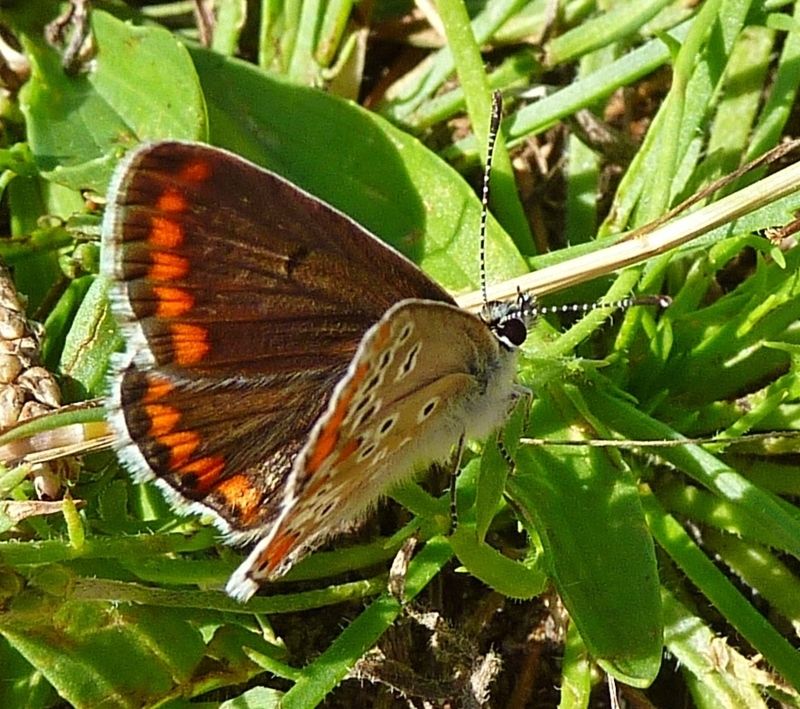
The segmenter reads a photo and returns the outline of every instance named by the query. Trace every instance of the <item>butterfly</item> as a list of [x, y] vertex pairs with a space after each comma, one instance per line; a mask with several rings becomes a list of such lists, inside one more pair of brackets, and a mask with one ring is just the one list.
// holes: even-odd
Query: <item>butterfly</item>
[[523, 294], [513, 301], [487, 303], [479, 316], [460, 309], [449, 294], [409, 260], [342, 213], [280, 177], [226, 151], [196, 143], [167, 141], [141, 145], [124, 157], [111, 182], [102, 232], [101, 272], [110, 280], [111, 305], [128, 346], [112, 360], [107, 407], [120, 459], [137, 481], [153, 480], [180, 512], [210, 513], [230, 543], [255, 545], [227, 583], [227, 593], [243, 601], [372, 506], [384, 493], [430, 463], [446, 459], [457, 440], [485, 436], [502, 423], [517, 397], [515, 356], [537, 311], [533, 301]]

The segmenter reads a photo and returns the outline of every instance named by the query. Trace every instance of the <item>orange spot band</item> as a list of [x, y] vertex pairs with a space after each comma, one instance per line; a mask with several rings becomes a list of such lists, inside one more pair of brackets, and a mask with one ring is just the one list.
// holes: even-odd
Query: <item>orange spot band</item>
[[210, 350], [210, 344], [208, 340], [208, 332], [204, 327], [182, 323], [175, 323], [171, 326], [172, 344], [175, 362], [182, 365], [195, 364], [203, 359]]
[[156, 316], [164, 318], [174, 318], [184, 314], [192, 309], [194, 305], [194, 298], [191, 294], [184, 290], [179, 288], [163, 286], [153, 286], [153, 292], [157, 299]]
[[150, 375], [147, 380], [147, 387], [143, 397], [144, 404], [151, 404], [165, 397], [174, 390], [174, 386], [170, 381]]
[[180, 178], [188, 182], [200, 182], [208, 180], [212, 173], [212, 169], [210, 163], [204, 160], [193, 160], [185, 164], [180, 171]]
[[156, 439], [160, 439], [173, 430], [180, 420], [181, 416], [180, 412], [171, 406], [160, 404], [147, 404], [144, 408], [150, 423], [149, 435]]
[[334, 450], [338, 442], [342, 423], [347, 414], [353, 397], [359, 385], [366, 375], [369, 369], [367, 364], [362, 364], [356, 370], [346, 390], [342, 392], [336, 407], [325, 425], [321, 430], [315, 446], [306, 463], [306, 472], [310, 475], [317, 471]]
[[198, 481], [195, 488], [199, 493], [208, 490], [217, 480], [225, 467], [225, 461], [223, 457], [219, 456], [209, 456], [203, 457], [182, 466], [180, 470], [180, 474], [192, 474], [197, 476]]
[[183, 279], [189, 272], [190, 268], [188, 260], [183, 257], [161, 251], [153, 251], [151, 255], [152, 264], [147, 275], [155, 281], [169, 281]]
[[170, 453], [170, 469], [177, 472], [186, 462], [198, 447], [201, 441], [199, 434], [191, 431], [182, 431], [158, 437], [158, 442], [168, 448]]
[[389, 322], [384, 322], [378, 329], [376, 333], [373, 346], [377, 349], [381, 349], [383, 346], [388, 341], [391, 334], [391, 328]]
[[228, 507], [236, 511], [237, 519], [240, 524], [245, 525], [254, 517], [260, 506], [261, 495], [258, 489], [252, 485], [246, 475], [239, 473], [219, 482], [214, 491]]
[[182, 227], [178, 222], [166, 217], [157, 216], [152, 218], [151, 223], [151, 229], [148, 240], [151, 245], [159, 248], [170, 249], [175, 249], [183, 243], [184, 233]]
[[281, 533], [276, 536], [265, 550], [260, 560], [259, 568], [265, 565], [265, 569], [268, 574], [272, 573], [284, 560], [295, 545], [297, 538], [297, 534]]
[[348, 458], [357, 450], [359, 446], [359, 442], [355, 439], [350, 439], [342, 448], [336, 460], [336, 465], [340, 464]]
[[166, 212], [174, 212], [178, 213], [186, 211], [188, 205], [184, 196], [177, 190], [170, 188], [160, 195], [156, 203], [157, 208]]

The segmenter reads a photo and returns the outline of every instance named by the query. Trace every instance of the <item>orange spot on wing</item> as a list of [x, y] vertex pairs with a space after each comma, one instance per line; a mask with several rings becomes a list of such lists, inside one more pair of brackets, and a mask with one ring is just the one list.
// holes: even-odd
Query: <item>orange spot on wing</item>
[[263, 568], [267, 573], [271, 573], [274, 569], [278, 567], [295, 545], [298, 537], [297, 533], [279, 533], [271, 542], [269, 546], [265, 549], [259, 561], [259, 568]]
[[152, 217], [151, 224], [151, 229], [148, 240], [151, 245], [159, 248], [172, 249], [176, 248], [181, 245], [184, 237], [184, 233], [180, 224], [176, 221], [170, 218], [160, 216]]
[[185, 290], [178, 288], [163, 286], [154, 286], [153, 291], [157, 299], [156, 316], [166, 318], [173, 318], [182, 315], [191, 310], [194, 305], [194, 297]]
[[223, 457], [219, 456], [208, 456], [196, 460], [182, 466], [179, 471], [181, 475], [188, 474], [193, 474], [197, 476], [197, 484], [194, 488], [200, 492], [206, 490], [214, 484], [225, 468], [225, 461]]
[[310, 475], [314, 474], [331, 454], [338, 442], [342, 423], [347, 414], [352, 399], [358, 386], [365, 377], [369, 369], [367, 364], [361, 364], [357, 368], [347, 387], [341, 394], [334, 410], [319, 435], [314, 448], [306, 463], [306, 472]]
[[245, 525], [251, 520], [260, 507], [261, 499], [261, 494], [257, 488], [253, 486], [245, 474], [238, 473], [218, 483], [214, 492], [220, 497], [223, 503], [236, 510], [239, 523]]
[[388, 322], [384, 322], [378, 329], [375, 335], [374, 344], [377, 348], [382, 348], [383, 346], [388, 340], [391, 334], [391, 328]]
[[190, 269], [189, 263], [187, 259], [183, 257], [161, 251], [152, 251], [151, 258], [152, 263], [148, 275], [152, 279], [158, 281], [164, 281], [177, 280], [185, 277], [188, 273]]
[[150, 423], [149, 435], [154, 438], [159, 439], [172, 431], [178, 423], [181, 417], [181, 413], [178, 410], [171, 406], [160, 404], [147, 404], [144, 408]]
[[357, 450], [359, 446], [359, 442], [355, 439], [351, 439], [343, 446], [336, 460], [337, 465], [341, 463], [348, 458]]
[[184, 196], [177, 190], [170, 188], [163, 192], [159, 197], [156, 203], [156, 207], [161, 210], [167, 212], [181, 212], [185, 211], [188, 205]]
[[174, 385], [169, 381], [165, 379], [157, 378], [151, 375], [147, 381], [147, 387], [143, 396], [143, 403], [150, 404], [163, 398], [174, 390]]
[[171, 325], [172, 345], [176, 363], [183, 365], [195, 364], [203, 359], [210, 349], [208, 338], [208, 332], [204, 327], [182, 323], [175, 323]]
[[157, 439], [160, 444], [164, 445], [169, 449], [170, 455], [170, 469], [175, 471], [183, 467], [186, 462], [200, 444], [201, 440], [200, 435], [192, 431], [181, 431], [161, 436]]
[[186, 163], [181, 169], [180, 174], [180, 178], [189, 182], [200, 182], [209, 179], [212, 173], [212, 169], [210, 163], [204, 160], [193, 160]]
[[246, 476], [240, 473], [238, 473], [220, 482], [217, 488], [217, 492], [223, 497], [233, 499], [247, 495], [248, 491], [251, 486]]
[[329, 456], [335, 447], [338, 437], [338, 430], [325, 427], [321, 432], [318, 438], [314, 449], [306, 464], [306, 471], [310, 476], [317, 472], [322, 464]]

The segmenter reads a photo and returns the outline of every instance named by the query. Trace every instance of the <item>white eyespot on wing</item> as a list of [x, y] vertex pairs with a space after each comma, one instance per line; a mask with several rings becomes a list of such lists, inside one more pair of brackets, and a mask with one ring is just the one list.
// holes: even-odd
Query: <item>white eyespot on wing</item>
[[359, 393], [363, 396], [370, 396], [383, 382], [385, 369], [380, 369], [366, 380]]
[[354, 424], [354, 429], [361, 429], [366, 425], [375, 414], [378, 408], [374, 402], [372, 404], [364, 408], [356, 418]]
[[376, 451], [377, 445], [375, 441], [370, 439], [366, 439], [363, 446], [360, 451], [358, 455], [358, 460], [363, 461], [367, 459]]
[[384, 372], [389, 366], [393, 360], [396, 352], [396, 348], [387, 348], [381, 355], [378, 360], [378, 368], [379, 372]]
[[382, 404], [382, 400], [376, 397], [374, 389], [370, 394], [364, 395], [359, 392], [354, 399], [353, 403], [342, 422], [342, 427], [352, 431], [363, 426], [373, 414], [381, 408]]
[[363, 435], [362, 429], [369, 424], [377, 412], [381, 410], [383, 403], [381, 399], [373, 396], [367, 405], [359, 407], [358, 411], [354, 412], [352, 424], [349, 424], [348, 429], [354, 436]]

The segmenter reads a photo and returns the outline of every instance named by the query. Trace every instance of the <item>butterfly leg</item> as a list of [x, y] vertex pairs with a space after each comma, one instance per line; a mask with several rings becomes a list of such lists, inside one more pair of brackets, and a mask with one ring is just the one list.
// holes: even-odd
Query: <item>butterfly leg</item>
[[513, 457], [506, 446], [504, 441], [503, 430], [497, 431], [496, 442], [499, 451], [509, 469], [509, 472], [513, 472], [515, 468], [515, 462]]
[[457, 516], [457, 508], [456, 487], [457, 477], [462, 461], [465, 444], [465, 436], [463, 432], [459, 437], [454, 458], [454, 463], [451, 469], [450, 480], [450, 525], [449, 534], [454, 534], [458, 523]]
[[[516, 385], [512, 394], [510, 401], [508, 413], [508, 418], [510, 418], [522, 400], [524, 407], [522, 429], [524, 432], [528, 427], [531, 407], [533, 398], [533, 394], [531, 390], [521, 385]], [[498, 430], [496, 438], [497, 447], [501, 455], [508, 466], [509, 472], [513, 472], [516, 465], [512, 454], [505, 441], [505, 427]], [[516, 445], [512, 446], [515, 450]]]

